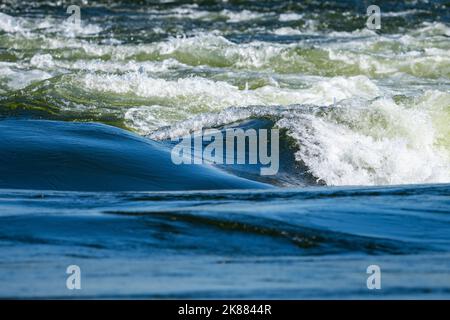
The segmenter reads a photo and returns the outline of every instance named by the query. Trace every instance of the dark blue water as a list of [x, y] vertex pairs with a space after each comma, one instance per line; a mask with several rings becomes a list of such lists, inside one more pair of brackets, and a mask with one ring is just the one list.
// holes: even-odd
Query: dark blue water
[[[151, 142], [122, 130], [104, 125], [12, 120], [1, 122], [0, 257], [0, 297], [45, 298], [334, 298], [448, 298], [450, 293], [450, 184], [440, 184], [379, 187], [329, 187], [277, 188], [240, 178], [211, 167], [195, 166], [181, 173], [168, 161], [164, 143]], [[71, 291], [66, 288], [66, 267], [75, 264], [82, 270], [82, 289]], [[374, 264], [380, 266], [382, 274], [382, 290], [368, 290], [366, 268]], [[163, 177], [168, 179], [167, 188], [181, 191], [159, 191]], [[158, 190], [154, 191], [116, 191], [122, 188]]]

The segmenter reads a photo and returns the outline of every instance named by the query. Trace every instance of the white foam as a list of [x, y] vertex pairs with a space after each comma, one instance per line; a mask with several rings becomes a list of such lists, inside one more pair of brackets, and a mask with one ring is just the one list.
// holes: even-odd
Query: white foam
[[447, 150], [437, 145], [437, 135], [430, 116], [425, 110], [419, 109], [411, 110], [396, 104], [390, 99], [380, 99], [369, 105], [367, 109], [357, 110], [351, 109], [339, 109], [339, 119], [321, 117], [314, 115], [306, 115], [293, 121], [289, 119], [279, 120], [278, 125], [289, 129], [290, 135], [298, 141], [299, 149], [296, 154], [297, 160], [305, 163], [312, 174], [329, 185], [375, 185], [450, 182], [450, 164]]
[[144, 127], [146, 131], [150, 132], [156, 129], [161, 126], [168, 125], [168, 122], [164, 121], [164, 118], [171, 115], [166, 111], [167, 107], [156, 105], [151, 106], [144, 106], [134, 107], [127, 110], [125, 114], [125, 121], [127, 125], [137, 131], [141, 131]]
[[31, 58], [30, 63], [31, 65], [40, 68], [49, 68], [54, 66], [54, 63], [52, 55], [48, 54], [36, 54]]
[[273, 31], [274, 34], [279, 35], [298, 35], [302, 34], [302, 31], [295, 29], [291, 27], [281, 27], [283, 28], [278, 28]]
[[450, 36], [450, 28], [448, 25], [441, 22], [423, 22], [423, 27], [419, 28], [416, 32], [413, 33], [425, 36], [441, 35]]
[[284, 13], [279, 15], [279, 21], [285, 22], [288, 21], [292, 21], [301, 20], [305, 17], [304, 16], [303, 14], [293, 13]]
[[21, 18], [11, 16], [0, 12], [0, 30], [10, 33], [21, 32], [25, 31], [24, 30], [22, 26], [21, 19]]
[[0, 62], [0, 83], [4, 84], [9, 90], [15, 90], [22, 89], [34, 82], [48, 79], [52, 77], [52, 74], [38, 69], [22, 69], [18, 63], [6, 62]]
[[135, 72], [142, 73], [159, 73], [168, 71], [172, 69], [184, 67], [185, 66], [174, 59], [167, 59], [160, 62], [156, 61], [157, 62], [149, 61], [139, 62], [132, 60], [126, 62], [113, 60], [105, 61], [98, 59], [93, 60], [81, 59], [73, 62], [69, 61], [58, 61], [55, 63], [58, 67], [76, 70], [91, 71], [99, 71], [112, 74], [117, 73]]
[[234, 11], [226, 10], [226, 9], [221, 11], [221, 15], [225, 16], [227, 18], [227, 22], [233, 23], [242, 22], [258, 19], [259, 19], [265, 16], [265, 15], [247, 10], [238, 11]]
[[64, 20], [63, 23], [53, 25], [53, 28], [62, 33], [66, 36], [73, 37], [75, 37], [79, 35], [94, 35], [100, 33], [103, 29], [99, 26], [95, 24], [83, 23], [82, 21], [80, 24], [76, 24], [72, 23], [67, 20]]
[[15, 17], [0, 12], [0, 29], [8, 33], [18, 33], [28, 38], [32, 38], [44, 34], [58, 33], [67, 37], [75, 37], [78, 35], [92, 35], [97, 34], [103, 30], [99, 25], [84, 22], [82, 19], [79, 25], [70, 22], [66, 19], [57, 19], [49, 17], [43, 19]]
[[6, 77], [10, 80], [7, 82], [7, 86], [13, 90], [21, 89], [26, 87], [32, 83], [38, 81], [42, 81], [51, 78], [52, 76], [50, 73], [39, 70], [28, 70], [10, 69]]
[[427, 12], [423, 10], [409, 9], [411, 10], [406, 10], [394, 12], [381, 12], [381, 16], [384, 17], [402, 17], [414, 14], [421, 12]]
[[443, 52], [435, 48], [430, 48], [419, 51], [410, 51], [393, 55], [390, 57], [383, 57], [377, 54], [360, 52], [345, 51], [338, 49], [327, 48], [330, 60], [340, 61], [348, 65], [356, 65], [361, 72], [368, 75], [376, 75], [380, 76], [393, 75], [399, 73], [407, 73], [423, 77], [427, 77], [448, 76], [448, 67], [450, 63], [450, 56], [442, 50]]
[[[199, 77], [180, 78], [176, 80], [168, 80], [150, 77], [146, 74], [135, 72], [121, 75], [89, 73], [74, 81], [88, 90], [107, 92], [117, 94], [144, 97], [150, 102], [157, 104], [163, 104], [167, 107], [166, 111], [172, 110], [173, 114], [179, 114], [173, 118], [179, 120], [190, 115], [217, 110], [222, 110], [230, 106], [267, 105], [313, 104], [321, 106], [329, 105], [336, 101], [353, 98], [372, 99], [380, 95], [380, 90], [374, 83], [364, 76], [348, 77], [338, 77], [316, 81], [312, 86], [304, 89], [297, 89], [281, 88], [275, 84], [261, 87], [254, 90], [242, 90], [235, 86], [223, 81], [215, 81]], [[147, 129], [139, 119], [139, 132], [148, 133], [150, 127], [158, 126], [158, 123], [150, 123]], [[148, 119], [159, 118], [154, 116]], [[160, 114], [161, 119], [165, 118]]]

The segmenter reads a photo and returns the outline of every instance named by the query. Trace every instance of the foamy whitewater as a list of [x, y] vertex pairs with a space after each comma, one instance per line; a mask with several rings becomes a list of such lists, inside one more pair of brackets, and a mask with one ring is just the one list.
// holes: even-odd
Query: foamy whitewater
[[[425, 244], [411, 244], [433, 227], [439, 235], [431, 236], [428, 254], [450, 240], [443, 230], [450, 231], [446, 215], [438, 228], [428, 220], [425, 211], [447, 213], [450, 177], [450, 31], [448, 2], [443, 1], [381, 2], [381, 30], [366, 29], [366, 6], [360, 1], [302, 2], [255, 1], [212, 1], [202, 5], [166, 1], [138, 4], [119, 1], [81, 1], [81, 24], [76, 26], [68, 21], [67, 1], [20, 2], [7, 0], [0, 3], [0, 114], [3, 142], [0, 193], [5, 211], [0, 216], [12, 224], [9, 211], [36, 213], [34, 204], [24, 207], [8, 201], [31, 197], [1, 190], [24, 189], [41, 194], [42, 190], [97, 192], [100, 199], [94, 214], [128, 216], [123, 228], [138, 228], [125, 211], [132, 207], [133, 220], [149, 212], [164, 212], [222, 240], [218, 255], [232, 256], [240, 241], [231, 241], [224, 229], [236, 233], [241, 242], [256, 241], [246, 250], [264, 260], [274, 252], [287, 259], [297, 256], [295, 249], [264, 238], [273, 231], [276, 239], [286, 237], [308, 255], [305, 243], [296, 241], [302, 237], [323, 243], [333, 238], [330, 250], [318, 247], [314, 253], [332, 259], [347, 249], [357, 255], [379, 254], [389, 261], [390, 253], [409, 254]], [[258, 177], [250, 167], [221, 167], [179, 170], [168, 167], [165, 162], [171, 139], [202, 129], [231, 127], [276, 128], [282, 132], [280, 174], [269, 179]], [[309, 297], [308, 292], [293, 285], [288, 291], [281, 283], [291, 276], [291, 266], [282, 264], [280, 273], [263, 294], [259, 289], [268, 284], [261, 279], [254, 279], [247, 291], [240, 291], [227, 283], [217, 282], [213, 270], [203, 289], [184, 279], [185, 286], [168, 285], [155, 288], [149, 296], [181, 297]], [[155, 191], [271, 188], [275, 186], [282, 189], [266, 196], [261, 209], [274, 224], [247, 217], [260, 193], [230, 196], [194, 195], [185, 197], [168, 195], [159, 207], [145, 196], [141, 207], [131, 195], [109, 194], [110, 200], [103, 199], [102, 191]], [[52, 281], [47, 290], [24, 291], [25, 286], [0, 288], [1, 296], [66, 296]], [[323, 291], [320, 283], [307, 283], [314, 297], [336, 297], [343, 289], [345, 297], [358, 297], [363, 293], [327, 278], [336, 291]], [[198, 264], [204, 268], [216, 257], [213, 248], [200, 239], [180, 239], [180, 247], [200, 247]], [[156, 255], [171, 241], [144, 238], [108, 233], [126, 248], [136, 240], [140, 257], [145, 256], [142, 241], [160, 246]], [[331, 205], [334, 195], [321, 202], [320, 188], [336, 187], [350, 198], [356, 197], [355, 207], [348, 209], [345, 201]], [[420, 218], [413, 216], [416, 199], [399, 208], [400, 194], [416, 194], [412, 185], [422, 185], [418, 196], [426, 207]], [[143, 297], [147, 291], [139, 285], [146, 268], [136, 262], [136, 277], [131, 280], [135, 289], [129, 288], [117, 295]], [[383, 220], [401, 226], [403, 210], [414, 220], [424, 230], [383, 230]], [[390, 195], [385, 200], [395, 206], [389, 209], [378, 203], [378, 211], [364, 206], [366, 201], [379, 201], [371, 192]], [[71, 193], [60, 196], [68, 198], [57, 205], [72, 218], [70, 206], [76, 196]], [[106, 286], [86, 291], [88, 296], [115, 297]], [[410, 297], [408, 289], [397, 290], [403, 283], [396, 278], [391, 297]], [[42, 223], [42, 243], [59, 243], [65, 236], [61, 231], [47, 239]], [[412, 296], [427, 286], [427, 265], [417, 265], [418, 273], [426, 273]], [[20, 241], [3, 225], [0, 229], [0, 241]], [[310, 192], [318, 202], [303, 210], [304, 192]], [[17, 260], [26, 261], [28, 247], [18, 245]], [[433, 291], [436, 297], [448, 295], [450, 283]], [[152, 216], [156, 230], [163, 229], [164, 216]], [[298, 189], [300, 193], [289, 208], [290, 196], [283, 193]], [[24, 239], [40, 242], [39, 229], [34, 237], [25, 235], [28, 231], [22, 230]], [[101, 260], [94, 268], [110, 265], [93, 252], [85, 253]], [[170, 263], [192, 259], [174, 254]], [[363, 188], [360, 198], [352, 195], [353, 186]], [[373, 221], [362, 221], [361, 214], [374, 213]], [[7, 276], [24, 277], [5, 267]], [[174, 236], [184, 227], [173, 222]], [[85, 214], [90, 206], [86, 203], [76, 212]], [[235, 274], [231, 267], [217, 272], [221, 274]], [[52, 212], [50, 200], [46, 200], [44, 212]], [[214, 216], [219, 210], [237, 217]], [[128, 256], [117, 253], [117, 261], [128, 261]], [[308, 211], [324, 217], [307, 219]], [[348, 262], [336, 262], [339, 268], [349, 267]], [[197, 205], [204, 208], [204, 214], [192, 209]], [[108, 201], [117, 202], [117, 207], [108, 208]], [[403, 262], [390, 260], [392, 268]], [[347, 209], [355, 215], [350, 218], [344, 215]], [[337, 225], [327, 225], [326, 219], [332, 219]], [[208, 201], [216, 201], [216, 206], [208, 206]], [[80, 225], [90, 225], [82, 218]], [[99, 245], [94, 237], [89, 243]], [[307, 215], [300, 219], [295, 212]], [[268, 249], [257, 249], [259, 244]]]

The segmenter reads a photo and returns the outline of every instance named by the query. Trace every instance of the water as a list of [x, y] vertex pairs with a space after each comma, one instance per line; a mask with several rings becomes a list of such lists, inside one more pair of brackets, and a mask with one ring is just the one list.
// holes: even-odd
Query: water
[[[450, 184], [442, 185], [418, 185], [399, 187], [310, 187], [302, 189], [282, 189], [254, 191], [138, 192], [100, 193], [2, 190], [1, 261], [2, 297], [163, 298], [432, 298], [448, 298], [450, 290], [450, 220], [448, 215]], [[74, 292], [65, 288], [65, 269], [72, 264], [80, 266], [82, 273], [82, 290]], [[366, 288], [366, 268], [373, 264], [379, 265], [382, 271], [382, 289], [376, 293]]]
[[[444, 1], [397, 3], [381, 2], [381, 30], [365, 29], [367, 3], [356, 1], [316, 2], [235, 1], [188, 4], [182, 2], [144, 3], [90, 1], [81, 5], [81, 26], [66, 22], [68, 3], [2, 1], [0, 9], [0, 297], [189, 298], [449, 298], [450, 288], [450, 125], [450, 25], [448, 5]], [[280, 172], [274, 177], [259, 176], [259, 167], [248, 165], [214, 166], [175, 165], [170, 161], [171, 137], [179, 137], [198, 128], [280, 128]], [[82, 269], [82, 290], [66, 290], [66, 268], [73, 263]], [[367, 266], [379, 265], [382, 272], [382, 290], [367, 290]]]

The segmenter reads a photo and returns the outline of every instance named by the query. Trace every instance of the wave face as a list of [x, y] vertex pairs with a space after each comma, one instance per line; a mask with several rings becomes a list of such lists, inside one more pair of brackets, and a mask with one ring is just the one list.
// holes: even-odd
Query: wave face
[[[0, 1], [0, 298], [243, 298], [408, 299], [427, 298], [448, 299], [450, 295], [450, 45], [450, 13], [448, 1], [376, 1], [381, 10], [381, 30], [366, 29], [367, 2], [353, 0], [319, 1], [214, 1], [115, 1], [103, 0], [81, 1], [81, 25], [68, 22], [67, 1]], [[276, 176], [261, 176], [258, 165], [174, 165], [171, 161], [172, 137], [181, 137], [199, 129], [280, 129], [280, 167]], [[83, 290], [66, 290], [66, 267], [73, 264], [81, 266]], [[382, 270], [382, 290], [367, 290], [367, 266], [376, 264]]]
[[99, 124], [86, 124], [44, 121], [20, 121], [8, 120], [0, 122], [0, 138], [2, 145], [0, 152], [0, 188], [40, 190], [104, 191], [137, 190], [202, 190], [256, 188], [264, 188], [264, 185], [229, 175], [209, 166], [175, 165], [171, 160], [170, 148], [119, 129]]

